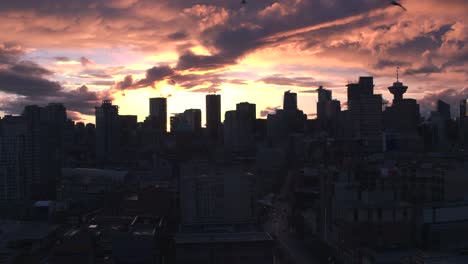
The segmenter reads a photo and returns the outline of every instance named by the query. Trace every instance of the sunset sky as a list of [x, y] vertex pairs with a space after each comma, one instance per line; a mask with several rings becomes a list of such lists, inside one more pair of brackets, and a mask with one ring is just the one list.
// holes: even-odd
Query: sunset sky
[[287, 90], [298, 92], [299, 107], [313, 119], [317, 96], [313, 91], [320, 85], [333, 90], [333, 96], [344, 103], [346, 99], [346, 84], [364, 75], [375, 76], [376, 93], [381, 93], [387, 100], [391, 99], [387, 89], [395, 80], [395, 68], [400, 65], [400, 79], [409, 87], [406, 97], [419, 99], [423, 114], [432, 109], [432, 104], [438, 97], [452, 104], [452, 114], [457, 114], [455, 106], [459, 99], [468, 97], [468, 0], [402, 0], [407, 12], [385, 0], [247, 0], [248, 5], [241, 5], [239, 0], [120, 0], [116, 1], [92, 0], [69, 1], [59, 0], [1, 0], [0, 5], [0, 114], [20, 114], [24, 106], [30, 104], [44, 105], [50, 102], [62, 102], [67, 107], [69, 119], [94, 123], [94, 107], [100, 105], [101, 99], [111, 99], [120, 107], [120, 114], [136, 114], [141, 122], [148, 114], [148, 97], [168, 96], [168, 113], [177, 113], [189, 108], [205, 109], [205, 95], [212, 91], [222, 95], [222, 112], [234, 109], [236, 103], [245, 101], [256, 103], [258, 117], [263, 116], [281, 106], [283, 93]]

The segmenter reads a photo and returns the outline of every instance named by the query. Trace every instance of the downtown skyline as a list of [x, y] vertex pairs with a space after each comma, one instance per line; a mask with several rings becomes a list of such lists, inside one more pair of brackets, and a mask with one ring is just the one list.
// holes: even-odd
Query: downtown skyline
[[312, 92], [320, 85], [332, 90], [335, 98], [344, 103], [346, 96], [346, 84], [355, 81], [358, 76], [375, 76], [376, 91], [389, 101], [391, 96], [387, 89], [395, 80], [395, 68], [400, 65], [400, 79], [409, 87], [407, 95], [419, 101], [423, 115], [433, 108], [438, 98], [452, 104], [452, 114], [456, 116], [455, 106], [460, 99], [468, 97], [466, 64], [468, 52], [465, 1], [401, 1], [408, 11], [388, 5], [387, 1], [374, 0], [352, 1], [250, 1], [244, 6], [237, 1], [144, 1], [126, 0], [109, 2], [88, 0], [72, 3], [53, 1], [22, 3], [4, 1], [0, 6], [0, 114], [20, 114], [25, 105], [33, 104], [44, 105], [50, 102], [60, 102], [67, 106], [69, 119], [94, 123], [94, 108], [104, 99], [110, 99], [120, 106], [120, 114], [136, 114], [141, 122], [148, 113], [148, 97], [168, 97], [168, 114], [181, 112], [189, 108], [197, 108], [205, 112], [205, 93], [216, 92], [221, 95], [222, 120], [226, 111], [233, 109], [237, 103], [246, 101], [257, 104], [257, 116], [273, 111], [281, 105], [283, 93], [288, 90], [298, 93], [298, 106], [311, 118], [316, 112], [317, 95]]

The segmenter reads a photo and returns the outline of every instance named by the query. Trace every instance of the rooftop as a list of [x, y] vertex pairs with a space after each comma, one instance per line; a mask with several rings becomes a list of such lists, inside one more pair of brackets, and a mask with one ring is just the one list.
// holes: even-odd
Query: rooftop
[[22, 221], [4, 220], [0, 220], [0, 249], [5, 248], [10, 241], [29, 240], [39, 240], [44, 238], [48, 236], [56, 227], [44, 222], [30, 222]]

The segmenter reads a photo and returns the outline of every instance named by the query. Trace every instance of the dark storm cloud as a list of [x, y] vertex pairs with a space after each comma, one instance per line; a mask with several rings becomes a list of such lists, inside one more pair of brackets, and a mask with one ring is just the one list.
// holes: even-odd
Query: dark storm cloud
[[230, 64], [234, 64], [235, 60], [231, 58], [223, 56], [222, 54], [212, 55], [197, 55], [190, 51], [185, 51], [179, 58], [176, 68], [178, 70], [196, 69], [201, 70], [205, 70], [219, 68]]
[[126, 75], [123, 81], [118, 82], [115, 87], [115, 89], [119, 90], [123, 90], [129, 88], [133, 85], [133, 79], [132, 75]]
[[20, 62], [15, 64], [10, 67], [9, 70], [19, 74], [28, 75], [38, 76], [45, 75], [49, 75], [53, 74], [53, 72], [47, 69], [42, 67], [36, 63], [31, 61], [22, 61]]
[[[420, 64], [419, 56], [427, 50], [435, 51], [443, 46], [443, 37], [448, 31], [448, 25], [438, 25], [446, 23], [412, 18], [421, 15], [414, 9], [406, 13], [387, 12], [383, 15], [372, 14], [368, 11], [381, 11], [385, 8], [392, 10], [387, 1], [373, 0], [318, 0], [248, 1], [249, 5], [241, 6], [237, 0], [203, 0], [199, 1], [185, 0], [156, 1], [152, 0], [126, 0], [104, 1], [93, 0], [73, 1], [52, 0], [42, 1], [25, 0], [21, 1], [0, 1], [0, 9], [5, 21], [17, 23], [20, 31], [15, 32], [16, 38], [28, 41], [27, 46], [34, 48], [38, 47], [72, 49], [77, 47], [85, 49], [122, 47], [155, 53], [160, 47], [165, 53], [170, 46], [162, 41], [179, 44], [172, 47], [180, 56], [174, 69], [148, 69], [145, 78], [134, 81], [130, 72], [121, 73], [126, 78], [114, 86], [119, 89], [134, 89], [153, 85], [157, 82], [172, 79], [178, 85], [187, 89], [218, 89], [223, 82], [238, 82], [221, 75], [188, 73], [184, 70], [212, 70], [235, 64], [242, 58], [264, 47], [271, 47], [276, 52], [281, 44], [287, 43], [301, 51], [310, 51], [308, 58], [330, 58], [331, 67], [342, 68], [341, 62], [357, 63], [368, 62], [365, 66], [389, 71], [398, 62], [411, 61], [415, 63], [404, 65], [410, 75], [427, 74], [439, 70], [447, 71], [464, 70], [460, 67], [447, 69], [454, 66], [463, 66], [467, 60], [459, 53], [449, 56], [432, 53], [428, 60]], [[288, 76], [268, 77], [265, 83], [305, 87], [318, 86], [313, 79], [300, 79]], [[90, 68], [80, 73], [82, 78], [91, 78], [110, 79], [116, 73], [92, 68], [90, 63], [74, 58]], [[1, 53], [7, 48], [0, 46], [0, 64], [5, 60], [10, 64], [17, 60], [18, 56]], [[26, 18], [19, 21], [12, 21], [8, 17], [10, 9]], [[189, 49], [201, 45], [210, 55], [195, 54]], [[335, 21], [363, 14], [359, 19], [339, 25]], [[331, 22], [332, 25], [314, 29], [309, 27]], [[427, 34], [426, 27], [432, 27], [436, 28]], [[455, 0], [444, 1], [443, 6]], [[329, 70], [337, 75], [343, 72]], [[368, 28], [373, 29], [373, 34], [369, 34]], [[162, 42], [155, 44], [154, 39], [158, 39]], [[379, 56], [380, 60], [376, 62], [374, 56]], [[277, 58], [271, 63], [280, 63]], [[62, 61], [70, 61], [64, 56]], [[458, 42], [459, 47], [466, 44]], [[463, 1], [457, 1], [462, 7]], [[404, 22], [411, 19], [413, 23]], [[8, 26], [12, 23], [1, 23]], [[246, 84], [241, 81], [237, 84]]]
[[[86, 33], [83, 37], [73, 35], [65, 40], [70, 42], [70, 45], [80, 45], [89, 46], [90, 42], [101, 40], [100, 36], [106, 36], [114, 30], [124, 33], [132, 32], [132, 41], [138, 40], [141, 49], [156, 49], [160, 46], [152, 44], [148, 41], [148, 36], [158, 37], [161, 33], [173, 40], [180, 40], [188, 38], [187, 27], [191, 27], [191, 34], [195, 40], [213, 52], [209, 55], [195, 54], [185, 49], [181, 51], [176, 68], [181, 70], [194, 69], [214, 69], [234, 64], [249, 53], [265, 45], [273, 45], [284, 39], [265, 41], [264, 38], [276, 33], [300, 28], [358, 14], [363, 14], [370, 10], [386, 5], [377, 1], [370, 2], [366, 0], [352, 1], [339, 0], [330, 2], [314, 0], [308, 1], [287, 0], [283, 1], [253, 1], [243, 8], [237, 1], [151, 1], [147, 0], [135, 1], [122, 0], [113, 2], [88, 0], [80, 1], [63, 1], [53, 0], [39, 3], [31, 0], [27, 4], [13, 3], [0, 3], [1, 10], [8, 11], [31, 11], [39, 16], [51, 16], [47, 18], [69, 18], [70, 24], [65, 21], [43, 25], [45, 33], [50, 32], [71, 34], [77, 10], [81, 10], [79, 22], [89, 18], [89, 30], [105, 29], [101, 34], [92, 31], [95, 37], [90, 39]], [[164, 7], [168, 13], [167, 20], [158, 19], [154, 16], [148, 16], [146, 10]], [[113, 40], [116, 44], [131, 41], [125, 37]], [[312, 15], [310, 10], [321, 10]], [[81, 63], [85, 66], [89, 64], [82, 59]], [[117, 23], [113, 23], [117, 17], [121, 23]], [[177, 12], [184, 15], [174, 16]], [[135, 23], [134, 19], [143, 23]], [[103, 43], [109, 43], [108, 39]]]
[[53, 95], [61, 91], [61, 87], [59, 83], [45, 79], [39, 76], [31, 75], [26, 75], [18, 73], [13, 71], [5, 70], [0, 70], [0, 91], [11, 94], [15, 94], [19, 95], [35, 97], [44, 96], [48, 96]]
[[68, 109], [79, 112], [83, 114], [90, 115], [94, 115], [94, 107], [99, 105], [103, 99], [114, 99], [109, 90], [105, 90], [101, 92], [93, 91], [89, 90], [87, 86], [84, 85], [82, 86], [70, 91], [64, 92], [63, 96], [57, 98], [62, 100], [61, 101]]
[[162, 65], [160, 66], [155, 66], [147, 70], [146, 71], [145, 78], [138, 80], [134, 81], [132, 75], [126, 75], [124, 80], [118, 82], [114, 87], [114, 89], [118, 90], [133, 89], [144, 88], [149, 86], [154, 87], [155, 83], [166, 79], [170, 77], [176, 73], [170, 66], [166, 65]]
[[[64, 104], [67, 109], [89, 115], [93, 113], [93, 109], [99, 102], [101, 98], [112, 97], [108, 90], [101, 92], [90, 91], [86, 86], [82, 86], [74, 90], [65, 90], [59, 82], [53, 81], [47, 78], [54, 73], [33, 61], [27, 60], [20, 60], [24, 53], [22, 49], [16, 46], [4, 45], [0, 47], [0, 64], [4, 64], [0, 71], [0, 91], [7, 94], [0, 102], [0, 110], [8, 113], [19, 114], [23, 110], [24, 106], [33, 104], [42, 105], [52, 102], [59, 102]], [[58, 61], [70, 61], [65, 57], [55, 57], [54, 59]]]
[[[372, 2], [361, 5], [358, 3], [347, 1], [336, 1], [331, 5], [322, 1], [283, 1], [285, 2], [269, 3], [264, 2], [248, 8], [249, 15], [229, 16], [226, 22], [206, 29], [201, 32], [199, 38], [204, 46], [216, 51], [210, 55], [200, 55], [187, 51], [181, 53], [178, 63], [176, 68], [181, 70], [194, 69], [214, 69], [234, 64], [249, 53], [259, 48], [267, 45], [272, 46], [287, 39], [280, 37], [273, 40], [265, 38], [279, 32], [286, 31], [326, 22], [332, 21], [339, 18], [364, 13], [375, 8], [385, 6], [381, 3]], [[309, 9], [323, 8], [321, 12], [311, 16]], [[239, 7], [237, 6], [232, 12], [238, 12]]]
[[392, 47], [387, 50], [390, 56], [408, 56], [412, 57], [416, 54], [421, 54], [427, 50], [435, 50], [440, 47], [441, 43], [429, 36], [419, 36], [414, 39], [404, 42]]
[[19, 46], [4, 44], [0, 44], [0, 64], [10, 64], [16, 62], [19, 58], [21, 56], [24, 54], [24, 50]]
[[174, 70], [169, 66], [167, 65], [163, 65], [161, 66], [155, 66], [151, 68], [146, 71], [146, 77], [143, 79], [136, 81], [135, 85], [133, 85], [137, 88], [150, 86], [154, 86], [154, 83], [160, 81], [164, 80], [165, 78], [169, 77], [174, 74]]
[[189, 35], [188, 34], [186, 31], [182, 30], [180, 31], [179, 31], [172, 33], [168, 35], [168, 38], [172, 40], [182, 40], [187, 39]]

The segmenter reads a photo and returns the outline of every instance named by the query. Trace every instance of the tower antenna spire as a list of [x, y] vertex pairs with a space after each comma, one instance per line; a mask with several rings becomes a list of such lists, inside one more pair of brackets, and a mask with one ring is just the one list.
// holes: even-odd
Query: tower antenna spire
[[396, 69], [396, 74], [397, 82], [399, 82], [399, 71], [400, 67], [398, 65]]

